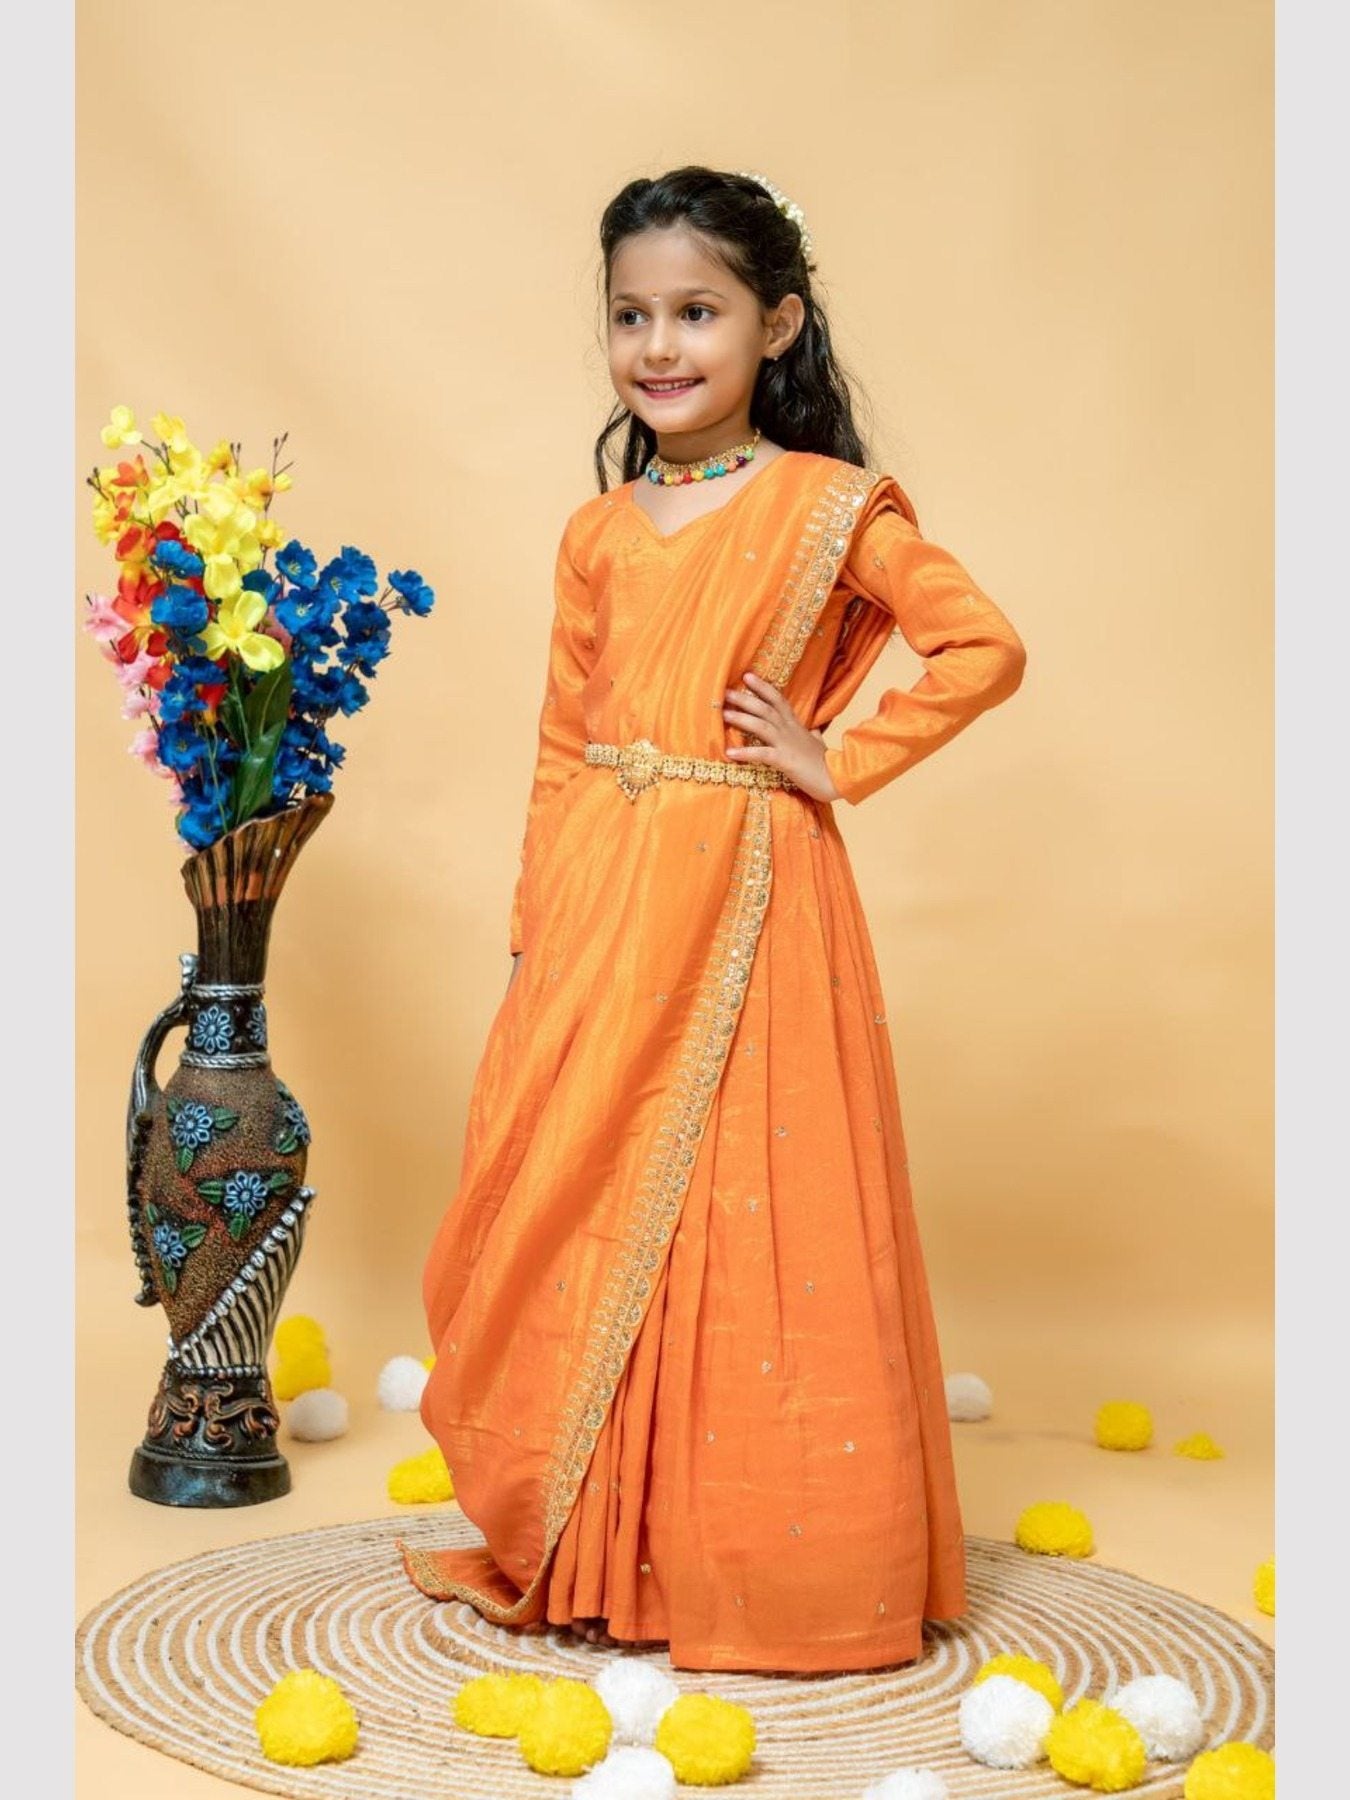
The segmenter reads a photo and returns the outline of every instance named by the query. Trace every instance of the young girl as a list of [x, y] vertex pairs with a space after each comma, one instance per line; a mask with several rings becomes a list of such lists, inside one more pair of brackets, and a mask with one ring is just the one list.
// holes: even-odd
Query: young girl
[[[1025, 654], [1014, 628], [950, 553], [922, 537], [910, 501], [891, 477], [868, 467], [809, 272], [814, 266], [800, 213], [759, 177], [688, 167], [627, 184], [602, 216], [609, 368], [620, 405], [595, 447], [600, 492], [573, 511], [563, 531], [537, 761], [511, 922], [512, 975], [474, 1080], [460, 1181], [425, 1265], [424, 1296], [436, 1359], [421, 1409], [485, 1548], [403, 1552], [415, 1585], [509, 1626], [568, 1626], [601, 1643], [667, 1643], [673, 1666], [696, 1670], [843, 1671], [891, 1665], [919, 1655], [923, 1622], [965, 1610], [963, 1543], [941, 1364], [912, 1203], [885, 1010], [872, 947], [832, 803], [867, 799], [1019, 686]], [[820, 732], [854, 695], [896, 627], [928, 664], [921, 679], [827, 747]], [[621, 431], [624, 484], [608, 492], [603, 451]]]

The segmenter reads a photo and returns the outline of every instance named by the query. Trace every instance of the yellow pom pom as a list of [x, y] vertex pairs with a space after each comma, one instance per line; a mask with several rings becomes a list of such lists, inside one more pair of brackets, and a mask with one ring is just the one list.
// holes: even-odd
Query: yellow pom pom
[[486, 1675], [466, 1682], [458, 1690], [451, 1705], [456, 1724], [478, 1735], [505, 1738], [517, 1736], [525, 1718], [544, 1690], [544, 1681], [536, 1675], [524, 1673]]
[[525, 1761], [532, 1769], [544, 1774], [576, 1776], [606, 1756], [614, 1726], [608, 1710], [594, 1686], [566, 1677], [547, 1682], [522, 1720], [519, 1731], [519, 1745]]
[[1146, 1448], [1152, 1442], [1153, 1420], [1147, 1407], [1139, 1403], [1127, 1401], [1112, 1401], [1102, 1405], [1097, 1412], [1095, 1422], [1095, 1436], [1098, 1446], [1112, 1450], [1137, 1451]]
[[443, 1453], [438, 1445], [433, 1445], [429, 1450], [400, 1462], [390, 1471], [387, 1481], [387, 1491], [390, 1499], [402, 1504], [427, 1504], [448, 1501], [454, 1497], [454, 1487]]
[[1269, 1753], [1248, 1743], [1230, 1742], [1200, 1755], [1194, 1760], [1186, 1774], [1183, 1790], [1184, 1800], [1275, 1800], [1275, 1763]]
[[1022, 1654], [1001, 1654], [987, 1661], [975, 1675], [973, 1685], [977, 1685], [992, 1675], [1001, 1674], [1020, 1680], [1044, 1696], [1056, 1712], [1062, 1709], [1064, 1702], [1063, 1690], [1050, 1668], [1045, 1664]]
[[309, 1668], [287, 1673], [255, 1710], [255, 1722], [263, 1754], [272, 1762], [301, 1766], [348, 1758], [356, 1748], [359, 1729], [357, 1715], [336, 1681]]
[[1092, 1529], [1088, 1518], [1078, 1509], [1064, 1502], [1040, 1502], [1026, 1508], [1019, 1517], [1015, 1531], [1015, 1541], [1018, 1546], [1032, 1553], [1084, 1557], [1093, 1554], [1094, 1546]]
[[1136, 1786], [1146, 1770], [1147, 1750], [1140, 1732], [1123, 1715], [1097, 1701], [1085, 1699], [1055, 1718], [1046, 1737], [1045, 1750], [1053, 1770], [1067, 1780], [1100, 1792], [1118, 1792]]
[[306, 1315], [289, 1315], [277, 1324], [274, 1335], [274, 1344], [278, 1357], [284, 1358], [313, 1349], [326, 1350], [326, 1339], [322, 1328], [316, 1320]]
[[1261, 1612], [1270, 1616], [1275, 1616], [1275, 1560], [1271, 1558], [1264, 1562], [1257, 1568], [1253, 1583], [1253, 1597], [1256, 1605]]
[[291, 1401], [303, 1392], [332, 1386], [332, 1369], [326, 1350], [320, 1346], [311, 1346], [280, 1355], [272, 1375], [273, 1393], [278, 1400]]
[[1219, 1459], [1224, 1456], [1224, 1452], [1208, 1434], [1202, 1432], [1193, 1434], [1179, 1441], [1174, 1447], [1174, 1454], [1198, 1460], [1210, 1460]]
[[672, 1763], [677, 1782], [695, 1785], [725, 1785], [737, 1781], [748, 1771], [757, 1741], [752, 1714], [744, 1707], [709, 1694], [694, 1693], [680, 1696], [660, 1715], [653, 1747]]
[[422, 1359], [423, 1365], [428, 1371], [434, 1368], [437, 1359], [434, 1353]]

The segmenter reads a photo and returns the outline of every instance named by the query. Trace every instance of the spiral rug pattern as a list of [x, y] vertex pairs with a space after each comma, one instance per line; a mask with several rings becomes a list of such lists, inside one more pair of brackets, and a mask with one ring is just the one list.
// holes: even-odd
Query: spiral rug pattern
[[[1050, 1664], [1072, 1702], [1145, 1673], [1170, 1673], [1189, 1683], [1200, 1703], [1210, 1746], [1235, 1737], [1273, 1747], [1273, 1652], [1237, 1622], [1189, 1598], [1095, 1563], [1031, 1556], [1006, 1543], [967, 1538], [969, 1611], [961, 1621], [925, 1625], [925, 1653], [916, 1663], [862, 1674], [795, 1676], [671, 1671], [666, 1651], [628, 1652], [591, 1646], [562, 1630], [528, 1638], [486, 1622], [467, 1603], [434, 1604], [415, 1590], [404, 1573], [394, 1539], [426, 1547], [481, 1544], [481, 1535], [458, 1511], [421, 1518], [392, 1518], [309, 1531], [210, 1552], [144, 1576], [89, 1613], [78, 1628], [78, 1689], [97, 1716], [142, 1742], [226, 1780], [274, 1794], [353, 1800], [516, 1800], [569, 1793], [570, 1782], [530, 1771], [514, 1741], [481, 1739], [455, 1726], [447, 1704], [462, 1681], [484, 1672], [523, 1670], [590, 1680], [608, 1657], [643, 1654], [669, 1673], [682, 1692], [711, 1691], [747, 1706], [756, 1721], [757, 1745], [752, 1771], [732, 1790], [780, 1800], [858, 1800], [868, 1783], [898, 1767], [926, 1765], [944, 1775], [953, 1800], [1035, 1800], [1079, 1794], [1047, 1767], [1011, 1773], [984, 1768], [963, 1753], [957, 1727], [958, 1700], [983, 1662], [1002, 1651], [1021, 1650]], [[285, 1672], [305, 1665], [337, 1678], [361, 1720], [359, 1748], [349, 1760], [300, 1770], [274, 1765], [261, 1756], [253, 1720], [255, 1706]], [[1133, 1796], [1181, 1797], [1184, 1767], [1153, 1763]]]

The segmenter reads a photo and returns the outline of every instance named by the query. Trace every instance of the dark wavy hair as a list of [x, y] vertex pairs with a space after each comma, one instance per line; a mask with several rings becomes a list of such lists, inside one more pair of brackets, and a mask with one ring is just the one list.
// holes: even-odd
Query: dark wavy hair
[[[756, 378], [750, 409], [751, 426], [785, 448], [823, 453], [864, 467], [869, 457], [854, 421], [850, 386], [834, 352], [827, 318], [814, 292], [800, 232], [763, 186], [749, 177], [688, 164], [654, 178], [638, 178], [625, 185], [607, 205], [601, 218], [602, 306], [607, 317], [613, 258], [622, 242], [645, 230], [683, 225], [704, 239], [709, 253], [754, 292], [766, 310], [777, 306], [788, 293], [798, 293], [804, 305], [804, 321], [790, 348], [776, 360], [763, 359]], [[607, 461], [617, 461], [624, 481], [640, 476], [657, 447], [656, 432], [626, 407], [618, 403], [595, 443], [594, 461], [600, 492], [609, 491]], [[621, 453], [616, 459], [610, 440], [623, 432]]]

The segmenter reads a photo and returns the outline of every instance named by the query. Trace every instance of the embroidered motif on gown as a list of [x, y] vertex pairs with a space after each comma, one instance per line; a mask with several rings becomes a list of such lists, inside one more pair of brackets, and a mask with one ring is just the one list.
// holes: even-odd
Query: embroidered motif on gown
[[460, 1179], [426, 1261], [423, 1292], [436, 1360], [421, 1407], [485, 1548], [403, 1552], [409, 1577], [432, 1598], [461, 1598], [503, 1624], [601, 1616], [617, 1638], [668, 1640], [672, 1664], [689, 1669], [836, 1671], [885, 1666], [920, 1654], [922, 1620], [958, 1617], [966, 1606], [963, 1541], [939, 1350], [911, 1196], [891, 1048], [873, 949], [833, 807], [798, 792], [664, 779], [629, 801], [611, 768], [584, 763], [584, 744], [648, 738], [668, 753], [718, 759], [748, 736], [723, 721], [724, 694], [751, 668], [776, 683], [812, 729], [845, 707], [897, 626], [927, 666], [826, 751], [842, 799], [856, 805], [1018, 687], [1025, 653], [1013, 626], [950, 553], [922, 537], [909, 500], [891, 477], [812, 452], [777, 455], [716, 508], [663, 536], [634, 499], [635, 481], [584, 502], [567, 521], [558, 555], [548, 677], [509, 940], [522, 961], [491, 1027], [470, 1098]]

